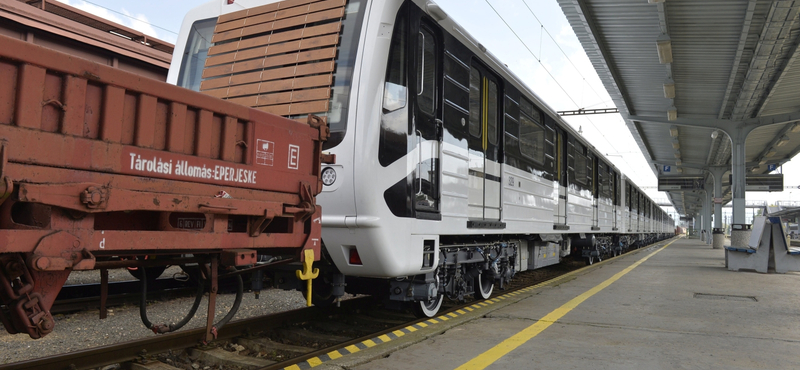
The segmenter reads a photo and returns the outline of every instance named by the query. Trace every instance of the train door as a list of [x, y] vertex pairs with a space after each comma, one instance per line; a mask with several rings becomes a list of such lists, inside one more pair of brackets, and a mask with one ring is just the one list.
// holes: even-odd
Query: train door
[[620, 189], [619, 184], [620, 178], [618, 173], [612, 171], [609, 175], [611, 176], [611, 185], [613, 189], [612, 204], [613, 213], [612, 222], [612, 231], [619, 231], [619, 217], [621, 213], [620, 206], [621, 206], [620, 199]]
[[423, 18], [417, 18], [418, 27], [411, 27], [412, 33], [410, 39], [414, 40], [414, 71], [415, 90], [413, 95], [415, 102], [413, 126], [413, 135], [418, 152], [417, 160], [414, 176], [414, 210], [417, 218], [432, 219], [440, 219], [440, 151], [442, 136], [442, 125], [440, 103], [442, 63], [441, 59], [442, 41], [438, 28]]
[[[492, 74], [484, 67], [473, 63], [470, 70], [469, 115], [469, 139], [468, 143], [469, 155], [469, 193], [468, 198], [470, 220], [499, 221], [501, 216], [501, 165], [499, 155], [499, 138], [503, 137], [501, 133], [502, 129], [500, 117], [500, 86], [498, 78]], [[484, 222], [482, 228], [491, 226]]]
[[567, 189], [568, 185], [567, 156], [566, 145], [567, 141], [566, 134], [561, 128], [556, 128], [556, 163], [557, 193], [557, 203], [555, 212], [554, 229], [568, 229], [567, 224], [567, 199], [568, 193]]
[[633, 195], [631, 191], [631, 187], [627, 179], [624, 183], [625, 201], [624, 203], [626, 211], [626, 215], [625, 219], [626, 227], [627, 232], [631, 232], [633, 228], [632, 220], [633, 214], [633, 201], [632, 197]]
[[601, 163], [595, 155], [589, 153], [588, 157], [590, 157], [593, 163], [592, 164], [593, 170], [592, 177], [592, 225], [591, 229], [595, 231], [600, 230], [599, 226], [600, 200], [600, 189], [604, 180], [602, 172], [600, 170]]

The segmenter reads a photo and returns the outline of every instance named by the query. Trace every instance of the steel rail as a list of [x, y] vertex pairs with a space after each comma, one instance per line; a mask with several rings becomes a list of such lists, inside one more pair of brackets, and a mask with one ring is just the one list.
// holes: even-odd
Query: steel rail
[[[28, 360], [0, 366], [0, 370], [75, 370], [95, 368], [111, 364], [135, 360], [147, 356], [178, 349], [185, 349], [199, 344], [205, 332], [205, 328], [201, 327], [158, 336], [52, 356], [43, 358]], [[273, 328], [293, 320], [306, 320], [326, 315], [326, 312], [315, 307], [308, 307], [261, 317], [240, 320], [231, 322], [221, 329], [217, 339], [228, 339], [242, 335], [254, 328], [261, 330]], [[355, 306], [370, 300], [370, 296], [343, 301], [342, 306]]]
[[[46, 369], [51, 370], [75, 370], [95, 368], [111, 364], [142, 359], [171, 350], [180, 350], [199, 345], [206, 328], [196, 328], [138, 340], [73, 352], [49, 357], [24, 361], [0, 366], [0, 370]], [[330, 315], [330, 311], [311, 306], [286, 312], [231, 322], [220, 330], [218, 340], [229, 339], [246, 334], [255, 328], [259, 331], [275, 328], [292, 321], [306, 321]], [[284, 368], [350, 345], [388, 333], [429, 319], [425, 318], [410, 321], [332, 346], [320, 349], [264, 368], [263, 370], [272, 370]], [[557, 270], [543, 277], [523, 278], [502, 291], [495, 291], [489, 299], [553, 279], [583, 266], [565, 266], [559, 264], [550, 266]], [[362, 297], [342, 301], [340, 305], [346, 309], [351, 309], [372, 304], [372, 297]], [[473, 305], [476, 300], [461, 304], [456, 304], [440, 311], [439, 315], [455, 311]], [[648, 247], [647, 246], [630, 250], [625, 254]], [[543, 270], [529, 270], [539, 272]]]
[[[362, 336], [362, 337], [350, 340], [346, 342], [324, 348], [259, 369], [260, 370], [277, 370], [301, 363], [309, 359], [327, 354], [332, 351], [347, 347], [364, 341], [370, 339], [399, 330], [412, 325], [429, 320], [431, 318], [422, 318], [403, 323], [393, 327]], [[563, 275], [586, 266], [575, 264], [572, 266], [567, 266], [560, 264], [548, 266], [544, 268], [558, 269], [558, 271], [554, 271], [544, 277], [534, 277], [530, 279], [525, 278], [521, 279], [515, 284], [513, 278], [509, 287], [501, 291], [495, 290], [487, 300], [490, 300], [500, 295], [504, 295], [510, 293], [557, 278]], [[436, 316], [440, 316], [466, 308], [484, 300], [474, 300], [463, 303], [458, 303], [439, 311]], [[611, 258], [622, 256], [637, 250], [642, 250], [658, 242], [655, 242], [639, 248], [631, 248], [627, 252]], [[527, 270], [532, 271], [540, 272], [543, 270]]]

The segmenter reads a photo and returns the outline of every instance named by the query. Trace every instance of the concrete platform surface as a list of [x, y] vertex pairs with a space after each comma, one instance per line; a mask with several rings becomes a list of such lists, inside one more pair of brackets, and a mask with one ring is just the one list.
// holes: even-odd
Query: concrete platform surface
[[317, 369], [563, 369], [800, 369], [800, 273], [783, 274], [727, 271], [724, 265], [724, 250], [714, 249], [696, 239], [681, 238], [671, 240], [584, 268], [553, 282], [473, 307], [466, 311], [439, 318], [405, 333], [379, 339], [326, 356], [323, 363], [312, 361], [301, 366], [315, 365]]

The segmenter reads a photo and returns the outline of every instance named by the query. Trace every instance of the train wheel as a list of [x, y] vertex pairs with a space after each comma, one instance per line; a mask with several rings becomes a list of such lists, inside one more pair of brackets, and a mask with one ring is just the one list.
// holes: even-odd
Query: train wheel
[[444, 295], [440, 294], [434, 298], [429, 301], [419, 301], [413, 302], [413, 312], [416, 317], [421, 318], [430, 318], [435, 316], [438, 312], [442, 304]]
[[594, 262], [594, 256], [589, 256], [586, 260], [586, 265], [592, 265]]
[[475, 299], [488, 299], [491, 295], [494, 285], [494, 278], [490, 274], [482, 273], [475, 278]]

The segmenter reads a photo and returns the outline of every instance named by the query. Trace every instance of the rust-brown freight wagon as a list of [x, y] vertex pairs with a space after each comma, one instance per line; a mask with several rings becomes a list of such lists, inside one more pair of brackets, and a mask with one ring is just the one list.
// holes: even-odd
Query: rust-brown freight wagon
[[[214, 298], [218, 265], [240, 268], [223, 274], [236, 274], [272, 266], [256, 263], [257, 255], [271, 255], [272, 264], [316, 260], [320, 257], [320, 208], [314, 204], [321, 187], [319, 180], [320, 162], [329, 160], [320, 151], [328, 132], [325, 122], [312, 116], [307, 125], [0, 35], [0, 226], [0, 317], [7, 331], [25, 333], [36, 339], [53, 330], [54, 323], [48, 311], [70, 271], [133, 266], [142, 267], [193, 262], [205, 267], [205, 276], [211, 280], [211, 302]], [[212, 339], [215, 329], [209, 321], [206, 340]], [[154, 332], [171, 330], [153, 326]], [[143, 256], [156, 256], [144, 261]]]

